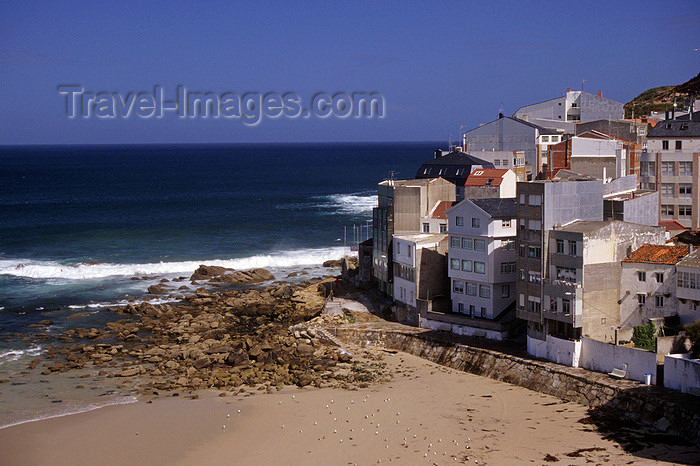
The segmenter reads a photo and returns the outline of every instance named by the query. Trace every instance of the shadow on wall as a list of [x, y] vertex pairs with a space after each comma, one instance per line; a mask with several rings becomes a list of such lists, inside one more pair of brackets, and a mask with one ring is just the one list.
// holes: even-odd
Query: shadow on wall
[[671, 390], [650, 386], [618, 391], [612, 399], [603, 405], [589, 409], [589, 416], [578, 421], [595, 429], [607, 439], [617, 442], [623, 450], [640, 458], [683, 464], [700, 464], [700, 432], [693, 426], [692, 418], [700, 416], [700, 398]]

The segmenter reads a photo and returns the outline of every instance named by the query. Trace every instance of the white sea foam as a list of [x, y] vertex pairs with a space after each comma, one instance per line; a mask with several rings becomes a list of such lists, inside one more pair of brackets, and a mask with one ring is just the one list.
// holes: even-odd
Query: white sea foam
[[205, 259], [194, 261], [148, 263], [138, 264], [92, 263], [84, 263], [73, 265], [67, 265], [51, 261], [18, 260], [6, 259], [0, 260], [0, 275], [7, 275], [26, 278], [45, 279], [87, 280], [118, 276], [164, 275], [175, 274], [191, 274], [202, 264], [220, 266], [241, 270], [261, 267], [266, 268], [274, 267], [279, 268], [318, 264], [330, 259], [336, 259], [348, 253], [350, 249], [343, 247], [293, 250], [233, 259], [217, 259], [213, 260]]
[[0, 365], [6, 362], [14, 361], [26, 355], [32, 357], [37, 356], [44, 351], [42, 347], [37, 345], [32, 345], [32, 346], [23, 350], [17, 349], [13, 349], [4, 351], [0, 351]]
[[97, 403], [82, 404], [76, 403], [63, 403], [60, 411], [44, 412], [37, 412], [30, 418], [11, 421], [5, 425], [0, 422], [0, 429], [14, 426], [26, 423], [31, 422], [60, 417], [86, 412], [112, 405], [129, 404], [134, 403], [138, 401], [137, 396], [120, 396], [103, 402]]
[[134, 305], [138, 305], [144, 303], [148, 303], [153, 305], [157, 305], [170, 303], [179, 301], [179, 298], [154, 298], [156, 299], [144, 300], [122, 300], [115, 302], [95, 303], [91, 303], [83, 305], [69, 305], [68, 308], [71, 309], [96, 309], [109, 307], [116, 306], [124, 306], [130, 304]]
[[370, 214], [373, 208], [377, 206], [377, 198], [376, 194], [369, 195], [365, 194], [335, 194], [327, 197], [330, 201], [330, 206], [335, 208], [340, 213], [360, 215], [365, 214]]

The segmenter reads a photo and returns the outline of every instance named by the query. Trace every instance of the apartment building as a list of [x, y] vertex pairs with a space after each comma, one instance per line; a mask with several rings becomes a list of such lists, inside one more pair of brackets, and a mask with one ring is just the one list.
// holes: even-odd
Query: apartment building
[[658, 123], [647, 135], [647, 152], [641, 153], [640, 172], [640, 187], [644, 189], [656, 190], [660, 192], [659, 210], [660, 220], [675, 220], [686, 228], [700, 229], [700, 111], [691, 114]]
[[581, 122], [589, 122], [597, 120], [620, 120], [624, 118], [624, 104], [603, 97], [601, 91], [596, 95], [582, 91], [574, 91], [569, 88], [563, 96], [519, 108], [513, 116], [562, 133], [575, 134], [575, 124]]
[[514, 198], [516, 193], [516, 175], [514, 171], [509, 169], [477, 169], [470, 174], [465, 183], [463, 193], [465, 199], [488, 198]]
[[380, 290], [391, 297], [394, 291], [393, 280], [393, 234], [412, 233], [418, 233], [422, 231], [421, 218], [429, 215], [431, 209], [440, 201], [455, 201], [455, 185], [441, 178], [431, 179], [401, 180], [386, 180], [378, 184], [378, 206], [373, 209], [373, 229], [372, 274]]
[[670, 246], [654, 244], [644, 244], [639, 248], [635, 250], [621, 262], [620, 297], [620, 322], [619, 327], [623, 329], [648, 323], [651, 318], [672, 316], [679, 313], [679, 303], [676, 296], [676, 264], [689, 253], [689, 247], [685, 245], [679, 246]]
[[682, 325], [688, 324], [700, 320], [700, 249], [696, 248], [676, 264], [676, 296], [678, 300], [678, 311]]
[[[664, 243], [664, 228], [614, 221], [576, 221], [549, 231], [548, 240], [546, 273], [543, 277], [530, 275], [524, 278], [536, 285], [542, 282], [541, 316], [545, 334], [563, 338], [577, 339], [583, 336], [603, 341], [614, 341], [615, 328], [620, 327], [621, 321], [618, 303], [620, 296], [621, 261], [633, 250], [645, 243]], [[527, 304], [534, 308], [531, 299]]]

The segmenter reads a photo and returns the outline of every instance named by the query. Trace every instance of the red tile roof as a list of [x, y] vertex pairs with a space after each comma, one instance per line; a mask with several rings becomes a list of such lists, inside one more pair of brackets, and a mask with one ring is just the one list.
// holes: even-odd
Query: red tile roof
[[476, 169], [470, 174], [465, 183], [465, 186], [485, 186], [489, 185], [496, 186], [500, 186], [504, 175], [510, 170], [507, 169]]
[[621, 262], [626, 262], [649, 263], [674, 265], [690, 252], [688, 246], [666, 246], [647, 244], [643, 244], [641, 247], [634, 251], [626, 258]]
[[451, 208], [454, 202], [450, 201], [438, 201], [435, 205], [430, 213], [430, 217], [434, 219], [447, 219], [445, 211]]
[[683, 226], [683, 225], [674, 220], [669, 220], [665, 221], [659, 221], [659, 226], [661, 226], [665, 228], [667, 232], [671, 232], [684, 231], [688, 229]]

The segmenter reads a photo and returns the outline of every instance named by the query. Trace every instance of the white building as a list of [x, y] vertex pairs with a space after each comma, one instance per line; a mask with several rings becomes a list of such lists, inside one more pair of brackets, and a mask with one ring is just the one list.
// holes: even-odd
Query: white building
[[452, 312], [465, 315], [473, 318], [496, 319], [513, 304], [515, 295], [516, 262], [515, 242], [516, 230], [515, 199], [488, 198], [486, 199], [466, 199], [447, 211], [449, 223], [448, 229], [449, 233], [448, 273], [451, 285]]
[[640, 188], [655, 190], [660, 192], [660, 220], [675, 220], [686, 228], [700, 229], [700, 167], [700, 112], [695, 112], [690, 120], [688, 115], [672, 120], [662, 121], [650, 130], [647, 136], [647, 152], [641, 154], [640, 171]]
[[624, 118], [624, 104], [602, 97], [602, 91], [595, 95], [582, 91], [572, 91], [568, 88], [566, 94], [556, 98], [519, 108], [513, 116], [543, 127], [571, 134], [575, 134], [575, 124], [581, 122], [589, 122], [599, 120], [620, 120]]
[[445, 256], [447, 248], [447, 234], [398, 234], [393, 236], [393, 252], [394, 302], [398, 304], [401, 315], [397, 315], [398, 320], [414, 324], [418, 324], [418, 300], [430, 301], [437, 295], [443, 295], [447, 293], [446, 286], [447, 281]]
[[676, 265], [689, 251], [688, 246], [672, 246], [644, 244], [621, 262], [620, 294], [620, 328], [628, 328], [648, 323], [652, 318], [673, 316], [679, 312], [678, 301], [676, 297]]
[[697, 249], [676, 264], [676, 295], [679, 302], [679, 313], [682, 324], [688, 324], [700, 320], [700, 249]]

